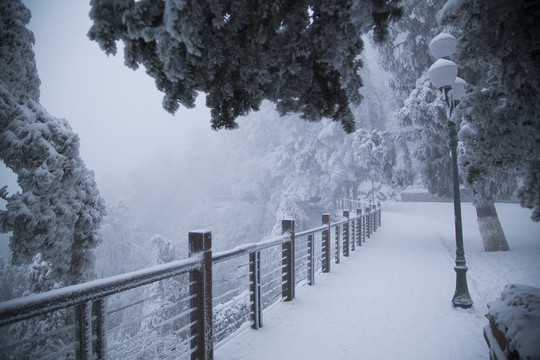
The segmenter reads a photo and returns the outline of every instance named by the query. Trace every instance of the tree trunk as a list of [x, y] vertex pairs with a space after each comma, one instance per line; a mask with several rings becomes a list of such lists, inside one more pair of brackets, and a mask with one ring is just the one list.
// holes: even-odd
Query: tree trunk
[[509, 247], [503, 230], [498, 217], [496, 209], [493, 202], [489, 202], [488, 204], [476, 207], [477, 217], [478, 224], [484, 247], [485, 252], [508, 251]]

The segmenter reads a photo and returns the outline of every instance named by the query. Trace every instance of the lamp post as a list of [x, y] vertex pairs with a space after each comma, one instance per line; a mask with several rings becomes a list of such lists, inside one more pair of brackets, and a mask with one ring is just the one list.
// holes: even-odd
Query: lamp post
[[465, 92], [465, 81], [457, 76], [457, 65], [452, 61], [448, 59], [455, 51], [457, 40], [451, 35], [447, 33], [441, 33], [430, 42], [429, 47], [432, 54], [437, 60], [430, 68], [428, 72], [431, 83], [438, 88], [442, 89], [445, 100], [449, 106], [448, 123], [450, 140], [449, 145], [451, 151], [453, 174], [454, 209], [455, 219], [456, 255], [455, 265], [456, 279], [456, 288], [452, 301], [453, 307], [469, 308], [474, 304], [468, 290], [466, 274], [467, 270], [463, 241], [460, 192], [459, 177], [457, 159], [457, 144], [458, 144], [456, 123], [451, 120], [451, 115], [457, 101], [461, 99]]

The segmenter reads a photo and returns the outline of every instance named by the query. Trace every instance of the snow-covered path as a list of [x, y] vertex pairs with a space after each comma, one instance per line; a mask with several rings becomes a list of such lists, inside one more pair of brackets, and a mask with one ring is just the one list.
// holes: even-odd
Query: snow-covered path
[[[472, 309], [454, 309], [450, 303], [455, 286], [453, 231], [453, 210], [451, 204], [388, 203], [383, 205], [383, 225], [367, 243], [337, 265], [333, 263], [330, 274], [318, 274], [315, 286], [298, 289], [295, 300], [278, 304], [263, 314], [264, 327], [258, 330], [244, 329], [216, 348], [215, 359], [362, 359], [488, 359], [488, 353], [481, 330], [488, 323], [484, 316], [487, 311], [485, 303], [496, 298], [507, 281], [540, 286], [540, 242], [538, 238], [540, 227], [529, 220], [527, 212], [514, 205], [502, 205], [499, 211], [501, 218], [512, 218], [508, 229], [502, 220], [511, 248], [515, 242], [518, 249], [506, 253], [490, 254], [483, 253], [472, 206], [465, 204], [463, 210], [467, 260], [469, 267], [469, 286], [475, 305]], [[489, 266], [508, 268], [493, 280], [487, 275], [493, 271]], [[511, 237], [513, 225], [526, 234], [516, 239]], [[513, 271], [516, 265], [521, 271]]]

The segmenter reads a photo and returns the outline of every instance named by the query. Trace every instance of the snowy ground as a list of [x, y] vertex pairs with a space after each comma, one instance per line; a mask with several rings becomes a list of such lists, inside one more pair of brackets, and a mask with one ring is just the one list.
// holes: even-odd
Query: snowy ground
[[322, 359], [453, 359], [488, 359], [488, 350], [481, 331], [486, 324], [487, 303], [498, 298], [506, 283], [516, 283], [540, 287], [540, 226], [529, 219], [530, 211], [513, 204], [498, 204], [497, 209], [511, 249], [502, 253], [484, 253], [477, 227], [474, 208], [469, 204], [463, 204], [464, 234], [469, 289], [475, 304], [472, 309], [454, 309], [450, 302], [455, 289], [453, 210], [452, 203], [383, 203], [383, 226], [367, 243], [338, 265], [333, 264], [330, 274], [318, 274], [315, 286], [298, 289], [294, 302], [280, 303], [266, 311], [263, 316], [264, 327], [258, 331], [246, 328], [216, 347], [215, 358], [219, 360], [232, 359]]

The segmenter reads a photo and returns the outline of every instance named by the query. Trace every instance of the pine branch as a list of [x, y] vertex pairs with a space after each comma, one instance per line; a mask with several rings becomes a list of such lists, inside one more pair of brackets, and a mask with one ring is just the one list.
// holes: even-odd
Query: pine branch
[[0, 188], [0, 198], [1, 198], [7, 201], [8, 199], [7, 200], [8, 195], [7, 186], [2, 186], [4, 187]]

